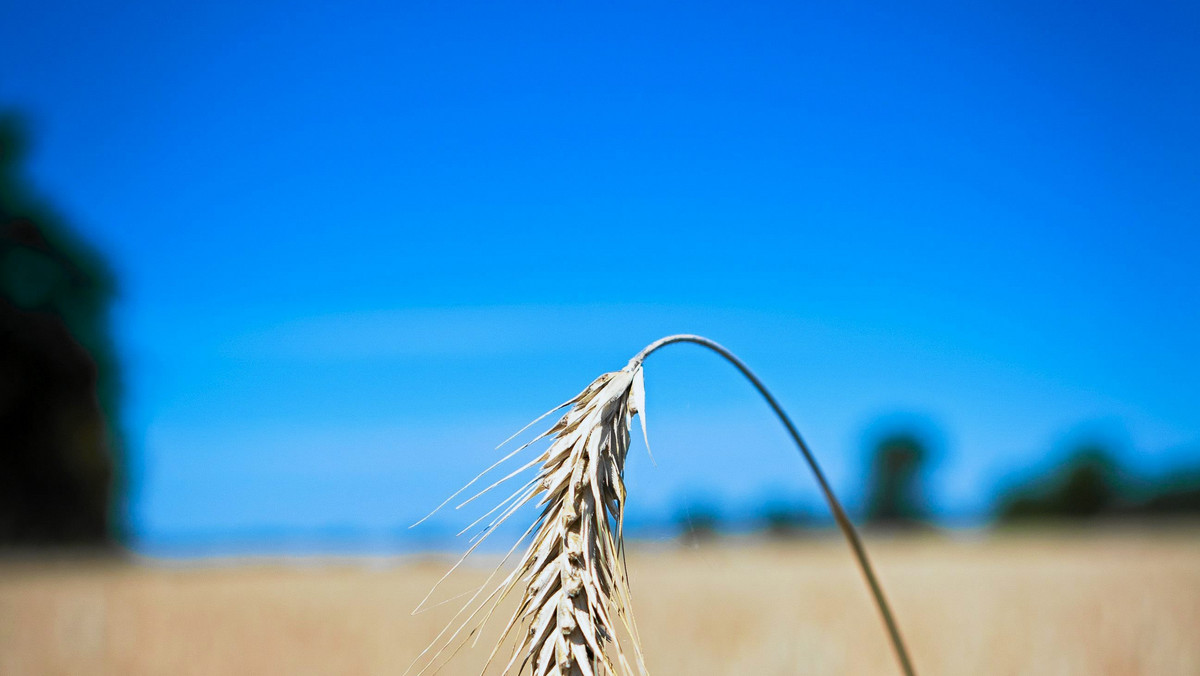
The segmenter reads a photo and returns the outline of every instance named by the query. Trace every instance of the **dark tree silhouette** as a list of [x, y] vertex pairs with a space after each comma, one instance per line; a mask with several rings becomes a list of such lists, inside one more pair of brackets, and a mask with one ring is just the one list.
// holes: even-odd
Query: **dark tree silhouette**
[[1148, 517], [1194, 517], [1200, 514], [1200, 469], [1177, 471], [1160, 480], [1151, 493], [1139, 506], [1139, 514]]
[[10, 114], [0, 116], [0, 544], [98, 544], [113, 540], [111, 510], [117, 444], [113, 424], [117, 399], [116, 368], [108, 328], [108, 307], [113, 294], [113, 276], [94, 252], [73, 237], [52, 209], [34, 197], [18, 173], [25, 139], [19, 119]]
[[776, 538], [788, 538], [801, 536], [811, 529], [813, 525], [811, 516], [799, 507], [782, 500], [773, 500], [765, 504], [762, 511], [762, 520], [766, 535]]
[[1164, 518], [1193, 518], [1200, 513], [1200, 467], [1179, 467], [1158, 476], [1136, 476], [1117, 464], [1114, 454], [1102, 443], [1090, 442], [1082, 444], [1061, 464], [1014, 487], [999, 497], [995, 511], [999, 523], [1007, 524], [1039, 520], [1078, 521], [1114, 518], [1150, 520]]
[[906, 430], [883, 435], [875, 448], [872, 462], [867, 503], [867, 521], [872, 525], [890, 527], [912, 527], [924, 521], [926, 516], [921, 479], [921, 474], [928, 458], [926, 447], [919, 436]]
[[704, 501], [694, 501], [684, 507], [677, 513], [676, 520], [681, 537], [686, 542], [696, 542], [714, 539], [718, 535], [721, 521], [717, 509], [712, 505]]
[[1048, 476], [1036, 478], [1027, 484], [1019, 486], [1000, 500], [999, 517], [1002, 522], [1009, 522], [1044, 518], [1055, 519], [1090, 519], [1129, 510], [1123, 503], [1122, 492], [1117, 480], [1118, 470], [1110, 452], [1099, 444], [1087, 444], [1078, 448], [1064, 465]]

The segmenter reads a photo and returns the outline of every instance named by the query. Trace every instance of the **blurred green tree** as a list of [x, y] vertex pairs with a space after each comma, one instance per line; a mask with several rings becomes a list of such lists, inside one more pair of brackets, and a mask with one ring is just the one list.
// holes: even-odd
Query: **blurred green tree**
[[767, 535], [774, 538], [792, 538], [804, 535], [811, 531], [814, 526], [812, 516], [798, 506], [780, 499], [766, 502], [763, 507], [761, 513], [762, 524]]
[[1148, 517], [1194, 517], [1200, 514], [1200, 469], [1193, 468], [1189, 469], [1178, 469], [1155, 482], [1149, 495], [1139, 506], [1139, 514]]
[[115, 535], [113, 514], [114, 479], [119, 443], [115, 425], [118, 401], [117, 367], [108, 327], [108, 309], [114, 293], [113, 275], [97, 254], [74, 236], [55, 212], [31, 192], [20, 173], [27, 138], [18, 116], [0, 113], [0, 544], [99, 544], [113, 541]]
[[867, 500], [867, 522], [872, 525], [892, 528], [917, 526], [927, 518], [921, 475], [929, 457], [926, 447], [919, 435], [903, 429], [882, 435], [875, 447], [872, 461]]
[[1124, 509], [1121, 487], [1118, 482], [1118, 468], [1110, 451], [1102, 445], [1095, 443], [1086, 443], [1077, 448], [1063, 465], [1048, 476], [1037, 477], [1025, 484], [1019, 486], [1000, 498], [998, 517], [1001, 522], [1009, 522], [1040, 519], [1089, 519], [1118, 513]]
[[704, 500], [693, 500], [686, 504], [678, 511], [675, 519], [683, 542], [692, 543], [714, 539], [718, 536], [721, 523], [721, 518], [715, 506]]

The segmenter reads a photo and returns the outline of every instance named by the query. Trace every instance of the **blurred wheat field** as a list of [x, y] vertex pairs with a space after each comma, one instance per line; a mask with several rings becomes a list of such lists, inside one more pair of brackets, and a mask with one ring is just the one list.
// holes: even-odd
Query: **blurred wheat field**
[[[232, 565], [227, 563], [170, 564], [53, 560], [0, 561], [0, 674], [400, 674], [454, 613], [451, 604], [414, 617], [410, 612], [451, 560], [435, 557], [419, 560], [310, 561]], [[1198, 674], [1200, 662], [1200, 529], [1153, 534], [1031, 534], [949, 539], [944, 537], [868, 538], [868, 545], [921, 674]], [[629, 560], [636, 616], [652, 674], [896, 674], [881, 625], [844, 544], [834, 539], [783, 543], [720, 541], [691, 546], [632, 544]], [[477, 649], [463, 649], [441, 674], [477, 674], [500, 623], [494, 621]], [[472, 568], [459, 576], [458, 589], [483, 581], [487, 571]]]

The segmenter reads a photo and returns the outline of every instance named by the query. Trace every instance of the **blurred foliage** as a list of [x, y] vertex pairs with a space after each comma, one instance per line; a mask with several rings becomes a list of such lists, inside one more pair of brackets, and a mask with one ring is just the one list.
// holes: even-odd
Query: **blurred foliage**
[[766, 502], [762, 510], [762, 525], [767, 535], [776, 538], [790, 538], [805, 535], [812, 531], [815, 525], [812, 516], [799, 507], [779, 500]]
[[1119, 511], [1121, 500], [1117, 479], [1117, 467], [1110, 452], [1101, 445], [1085, 445], [1076, 450], [1066, 463], [1056, 468], [1047, 476], [1036, 477], [1028, 483], [1020, 486], [1001, 498], [998, 510], [1000, 521], [1007, 522], [1043, 518], [1068, 519], [1089, 519]]
[[113, 537], [114, 460], [119, 446], [114, 427], [118, 397], [117, 367], [108, 326], [108, 309], [114, 293], [113, 275], [96, 253], [74, 236], [60, 217], [28, 188], [20, 172], [27, 139], [22, 123], [13, 113], [0, 115], [0, 544], [73, 544], [110, 542]]
[[927, 521], [926, 499], [924, 493], [923, 472], [929, 461], [927, 446], [918, 433], [902, 429], [888, 432], [880, 436], [872, 456], [867, 498], [867, 521], [869, 525], [893, 528], [913, 527]]
[[716, 508], [708, 503], [695, 501], [679, 510], [676, 520], [682, 539], [686, 542], [696, 542], [710, 540], [718, 536], [721, 524], [721, 518]]
[[1154, 490], [1138, 504], [1137, 509], [1139, 514], [1149, 517], [1172, 516], [1200, 516], [1200, 469], [1175, 473], [1158, 483]]
[[1045, 474], [1033, 477], [1002, 495], [995, 510], [1000, 523], [1028, 522], [1038, 520], [1095, 520], [1109, 518], [1128, 518], [1145, 519], [1170, 516], [1200, 516], [1200, 472], [1175, 472], [1153, 479], [1136, 479], [1123, 470], [1114, 459], [1114, 453], [1103, 445], [1094, 442], [1080, 445], [1063, 464], [1053, 467]]

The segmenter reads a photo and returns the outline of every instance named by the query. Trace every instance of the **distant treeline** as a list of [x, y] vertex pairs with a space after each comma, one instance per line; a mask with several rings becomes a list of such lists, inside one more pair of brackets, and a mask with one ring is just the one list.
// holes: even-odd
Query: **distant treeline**
[[[989, 513], [993, 522], [999, 525], [1125, 520], [1146, 521], [1165, 518], [1200, 518], [1200, 467], [1153, 477], [1138, 476], [1119, 466], [1112, 451], [1096, 441], [1078, 444], [1066, 459], [1001, 491]], [[860, 509], [868, 528], [907, 530], [929, 527], [933, 521], [926, 490], [930, 452], [927, 432], [901, 428], [884, 433], [868, 448], [869, 470], [867, 495]], [[778, 537], [796, 536], [830, 527], [831, 521], [823, 513], [806, 510], [776, 498], [763, 501], [751, 521], [726, 522], [710, 503], [692, 504], [678, 513], [677, 527], [687, 539], [701, 539], [729, 531], [756, 531]]]
[[1153, 479], [1133, 476], [1121, 468], [1110, 451], [1098, 444], [1088, 444], [1079, 447], [1064, 463], [1005, 492], [996, 507], [996, 518], [1001, 523], [1015, 523], [1042, 520], [1088, 520], [1120, 518], [1145, 518], [1200, 515], [1200, 470], [1177, 472]]

